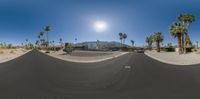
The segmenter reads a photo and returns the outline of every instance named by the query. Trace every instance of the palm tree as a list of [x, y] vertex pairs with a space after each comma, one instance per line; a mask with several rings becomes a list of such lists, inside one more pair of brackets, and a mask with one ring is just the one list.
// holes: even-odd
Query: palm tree
[[41, 38], [41, 36], [39, 34], [38, 37], [39, 41]]
[[28, 39], [24, 40], [26, 41], [26, 49], [28, 46]]
[[127, 37], [127, 34], [124, 33], [123, 36], [123, 44], [125, 44], [125, 41]]
[[47, 25], [46, 27], [45, 25], [45, 29], [44, 29], [47, 34], [46, 37], [47, 35], [47, 50], [48, 48], [49, 43], [48, 45], [49, 42], [48, 34], [51, 30], [51, 27]]
[[122, 47], [123, 34], [123, 33], [120, 32], [119, 34], [119, 38], [121, 42], [120, 48], [121, 47]]
[[60, 46], [62, 49], [63, 43], [62, 38], [59, 39]]
[[186, 48], [188, 45], [188, 43], [189, 45], [191, 41], [190, 40], [188, 33], [188, 29], [191, 23], [195, 21], [195, 16], [191, 14], [180, 14], [178, 17], [179, 21], [181, 21], [182, 25], [184, 28], [183, 29], [182, 40], [182, 44], [184, 52], [185, 54], [186, 52]]
[[75, 43], [77, 43], [77, 38], [75, 38]]
[[152, 45], [154, 40], [152, 35], [148, 37], [146, 37], [146, 42], [148, 45], [148, 49], [151, 50], [152, 50]]
[[41, 47], [43, 44], [44, 46], [44, 42], [45, 40], [43, 38], [43, 37], [45, 33], [44, 32], [40, 32], [38, 36], [38, 38], [40, 42]]
[[182, 27], [180, 23], [175, 23], [171, 25], [170, 29], [170, 33], [173, 37], [177, 38], [176, 37], [178, 38], [178, 42], [179, 54], [182, 54], [182, 42], [181, 44], [182, 38]]
[[39, 47], [39, 41], [38, 39], [35, 43], [36, 46]]
[[38, 37], [40, 40], [40, 41], [45, 38], [42, 37], [44, 36], [44, 32], [40, 32]]
[[183, 24], [185, 26], [186, 24], [187, 29], [189, 27], [191, 23], [195, 21], [195, 16], [191, 14], [181, 14], [178, 16], [178, 20], [182, 22], [182, 26]]
[[134, 40], [131, 40], [132, 47], [134, 47], [134, 42], [135, 44]]
[[164, 38], [165, 37], [163, 37], [161, 32], [155, 32], [153, 36], [155, 43], [156, 41], [157, 52], [160, 52], [160, 43], [163, 42]]
[[26, 39], [27, 44], [28, 43], [28, 39]]
[[46, 32], [40, 32], [39, 35], [41, 37], [43, 37], [45, 33]]

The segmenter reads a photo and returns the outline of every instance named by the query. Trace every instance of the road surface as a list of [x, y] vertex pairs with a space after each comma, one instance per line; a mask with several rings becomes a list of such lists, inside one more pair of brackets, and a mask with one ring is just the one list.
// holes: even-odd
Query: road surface
[[0, 64], [0, 99], [200, 99], [200, 65], [188, 66], [178, 66], [166, 64], [162, 63], [150, 58], [144, 54], [138, 53], [130, 53], [114, 59], [96, 63], [78, 63], [68, 62], [53, 58], [40, 52], [36, 50], [34, 50], [18, 58], [8, 62]]

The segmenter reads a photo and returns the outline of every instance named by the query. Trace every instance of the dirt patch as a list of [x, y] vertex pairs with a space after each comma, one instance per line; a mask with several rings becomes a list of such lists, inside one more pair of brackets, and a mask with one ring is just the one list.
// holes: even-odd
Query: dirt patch
[[8, 61], [18, 57], [28, 52], [29, 51], [21, 48], [18, 49], [0, 49], [0, 63]]
[[197, 52], [195, 53], [200, 54], [200, 49], [197, 49]]

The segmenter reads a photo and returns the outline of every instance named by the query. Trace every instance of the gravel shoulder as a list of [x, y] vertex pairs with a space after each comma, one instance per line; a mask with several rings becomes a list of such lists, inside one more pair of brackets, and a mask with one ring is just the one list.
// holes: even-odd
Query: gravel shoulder
[[200, 64], [200, 54], [197, 54], [193, 52], [181, 55], [180, 55], [176, 52], [161, 52], [159, 53], [155, 51], [145, 51], [145, 54], [150, 57], [161, 62], [174, 65], [191, 65]]
[[[112, 59], [126, 54], [129, 52], [118, 52], [120, 51], [111, 52], [95, 51], [75, 51], [70, 55], [69, 55], [62, 51], [58, 51], [54, 52], [53, 51], [48, 54], [47, 55], [63, 60], [72, 62], [85, 63], [91, 63], [104, 61], [110, 59]], [[40, 51], [43, 52], [44, 54], [44, 51]]]
[[19, 48], [20, 49], [0, 49], [0, 63], [6, 62], [19, 57], [30, 51], [31, 50], [27, 50]]

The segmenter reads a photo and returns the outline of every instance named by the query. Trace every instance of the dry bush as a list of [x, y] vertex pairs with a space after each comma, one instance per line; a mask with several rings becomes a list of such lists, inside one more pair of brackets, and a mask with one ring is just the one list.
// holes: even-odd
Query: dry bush
[[5, 51], [1, 51], [0, 49], [0, 54], [3, 54], [4, 52]]
[[16, 53], [12, 50], [9, 52], [12, 54]]

